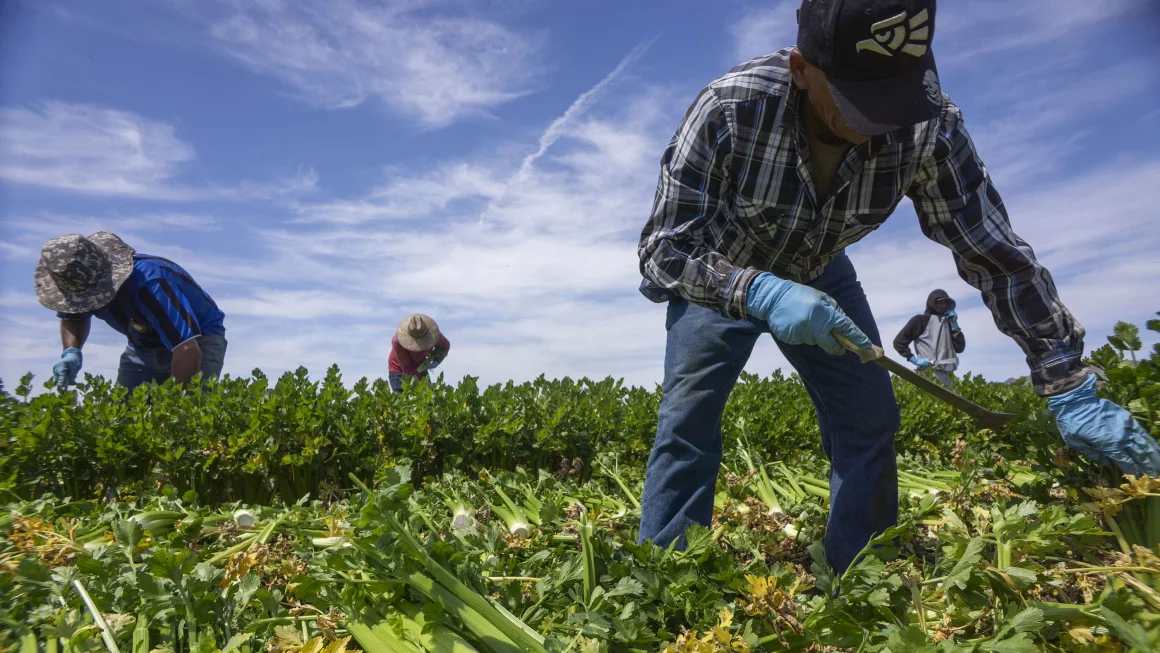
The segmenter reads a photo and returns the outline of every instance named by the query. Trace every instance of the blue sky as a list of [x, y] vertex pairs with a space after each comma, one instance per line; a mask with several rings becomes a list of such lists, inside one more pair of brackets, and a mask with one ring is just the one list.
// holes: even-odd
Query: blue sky
[[[36, 303], [30, 278], [42, 242], [61, 234], [112, 229], [140, 251], [170, 257], [189, 269], [227, 312], [227, 373], [244, 375], [257, 366], [273, 375], [303, 364], [316, 375], [337, 362], [348, 379], [385, 376], [390, 336], [401, 318], [414, 311], [434, 315], [453, 345], [443, 369], [449, 381], [470, 373], [486, 382], [562, 376], [618, 377], [649, 386], [661, 379], [665, 309], [640, 297], [635, 245], [651, 204], [661, 152], [698, 89], [739, 62], [794, 43], [793, 1], [689, 0], [563, 3], [544, 0], [72, 0], [0, 0], [0, 377], [10, 384], [29, 369], [44, 380], [60, 352], [55, 316]], [[1118, 318], [1141, 323], [1160, 308], [1160, 211], [1154, 198], [1160, 173], [1160, 11], [1151, 0], [976, 0], [942, 4], [934, 45], [944, 88], [959, 106], [1017, 230], [1053, 271], [1063, 299], [1087, 328], [1089, 348], [1100, 345]], [[1021, 350], [997, 330], [975, 291], [957, 277], [949, 252], [923, 238], [907, 201], [884, 227], [849, 250], [887, 340], [938, 286], [955, 295], [968, 341], [963, 367], [997, 379], [1026, 373]], [[85, 371], [113, 376], [124, 339], [98, 323], [86, 348]], [[786, 364], [771, 342], [762, 342], [746, 369], [763, 374]]]

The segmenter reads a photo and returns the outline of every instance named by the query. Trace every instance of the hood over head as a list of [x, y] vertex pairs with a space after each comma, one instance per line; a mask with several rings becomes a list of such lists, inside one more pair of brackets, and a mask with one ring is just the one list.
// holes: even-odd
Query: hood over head
[[934, 289], [928, 296], [925, 313], [929, 315], [932, 314], [939, 314], [935, 307], [935, 302], [941, 299], [947, 299], [950, 305], [950, 310], [954, 310], [956, 306], [955, 302], [943, 289]]

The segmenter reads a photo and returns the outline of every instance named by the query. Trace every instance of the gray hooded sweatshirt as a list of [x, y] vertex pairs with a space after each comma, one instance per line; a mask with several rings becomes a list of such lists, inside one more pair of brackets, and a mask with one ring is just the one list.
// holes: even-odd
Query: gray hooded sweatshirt
[[912, 356], [911, 345], [914, 349], [914, 355], [929, 359], [935, 369], [952, 372], [958, 368], [958, 353], [965, 351], [965, 337], [961, 330], [952, 331], [949, 318], [936, 310], [935, 303], [940, 299], [947, 299], [952, 311], [956, 304], [944, 290], [936, 289], [929, 294], [925, 313], [911, 318], [896, 337], [893, 344], [897, 352], [907, 360]]

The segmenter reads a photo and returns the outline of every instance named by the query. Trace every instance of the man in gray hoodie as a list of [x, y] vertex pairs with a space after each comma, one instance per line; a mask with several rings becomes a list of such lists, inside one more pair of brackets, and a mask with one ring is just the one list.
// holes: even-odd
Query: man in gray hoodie
[[[894, 347], [899, 354], [919, 369], [931, 369], [936, 378], [945, 386], [950, 387], [951, 383], [950, 373], [958, 368], [958, 354], [965, 350], [965, 338], [958, 325], [954, 302], [945, 291], [936, 288], [928, 297], [925, 312], [910, 319], [894, 340]], [[913, 343], [914, 352], [910, 351]]]

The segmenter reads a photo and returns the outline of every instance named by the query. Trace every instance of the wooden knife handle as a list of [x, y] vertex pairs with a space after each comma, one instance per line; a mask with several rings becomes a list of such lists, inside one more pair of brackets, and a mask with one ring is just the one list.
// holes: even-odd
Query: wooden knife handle
[[884, 351], [876, 345], [871, 345], [870, 349], [861, 349], [844, 337], [835, 331], [831, 333], [839, 343], [846, 349], [858, 355], [863, 363], [871, 362], [885, 357]]

